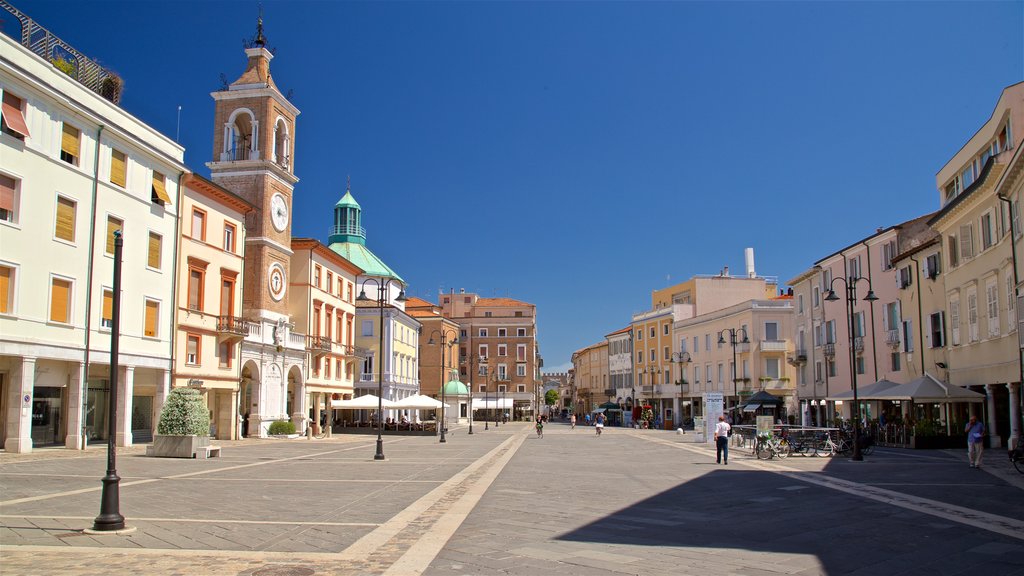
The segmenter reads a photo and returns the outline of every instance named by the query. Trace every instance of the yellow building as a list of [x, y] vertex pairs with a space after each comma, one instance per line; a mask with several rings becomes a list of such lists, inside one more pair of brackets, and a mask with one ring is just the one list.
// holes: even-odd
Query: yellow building
[[[181, 210], [183, 216], [178, 239], [178, 277], [173, 379], [174, 387], [188, 386], [199, 389], [205, 397], [211, 418], [211, 435], [221, 439], [237, 439], [238, 433], [240, 363], [238, 359], [240, 342], [247, 335], [248, 323], [240, 318], [243, 287], [244, 218], [253, 206], [217, 184], [195, 174], [187, 174], [184, 179]], [[151, 252], [150, 259], [159, 258], [159, 253]], [[158, 309], [155, 305], [151, 313], [156, 314]]]

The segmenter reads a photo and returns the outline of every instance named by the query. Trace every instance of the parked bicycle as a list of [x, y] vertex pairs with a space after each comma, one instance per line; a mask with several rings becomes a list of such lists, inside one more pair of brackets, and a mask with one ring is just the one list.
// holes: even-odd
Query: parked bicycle
[[757, 457], [765, 460], [777, 457], [781, 459], [787, 458], [791, 452], [791, 445], [787, 439], [772, 435], [767, 436], [759, 436], [755, 452]]

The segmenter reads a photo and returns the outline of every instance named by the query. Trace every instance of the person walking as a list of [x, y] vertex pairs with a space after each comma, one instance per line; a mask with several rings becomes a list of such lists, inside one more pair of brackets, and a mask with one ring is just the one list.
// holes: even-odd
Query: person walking
[[538, 417], [536, 421], [536, 430], [538, 438], [543, 438], [543, 432], [544, 424], [542, 418]]
[[971, 468], [980, 469], [982, 460], [984, 432], [984, 424], [978, 420], [976, 416], [972, 415], [965, 427], [965, 431], [967, 435], [969, 464]]
[[728, 434], [731, 427], [726, 421], [724, 416], [720, 415], [714, 431], [714, 436], [716, 444], [716, 459], [718, 464], [728, 464]]
[[575, 430], [576, 421], [576, 417], [575, 413], [571, 415], [570, 422], [571, 426], [571, 430]]
[[599, 413], [596, 417], [595, 421], [596, 421], [595, 425], [596, 433], [599, 437], [602, 433], [605, 421], [605, 417], [603, 413]]

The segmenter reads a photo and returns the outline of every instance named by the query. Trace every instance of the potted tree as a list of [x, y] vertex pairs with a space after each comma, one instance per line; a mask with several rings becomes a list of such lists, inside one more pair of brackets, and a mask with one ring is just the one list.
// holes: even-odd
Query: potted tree
[[170, 392], [162, 410], [153, 445], [147, 450], [147, 455], [161, 457], [194, 458], [199, 451], [205, 456], [210, 443], [209, 430], [210, 426], [209, 413], [201, 395], [197, 390], [189, 388], [174, 388]]

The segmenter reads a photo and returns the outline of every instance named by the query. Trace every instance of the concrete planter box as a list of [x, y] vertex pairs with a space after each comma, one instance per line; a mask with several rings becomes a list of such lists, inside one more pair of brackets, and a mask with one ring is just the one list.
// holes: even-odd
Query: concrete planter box
[[210, 446], [210, 436], [197, 436], [193, 435], [185, 436], [155, 435], [152, 445], [148, 447], [146, 456], [178, 458], [195, 458], [198, 451]]

